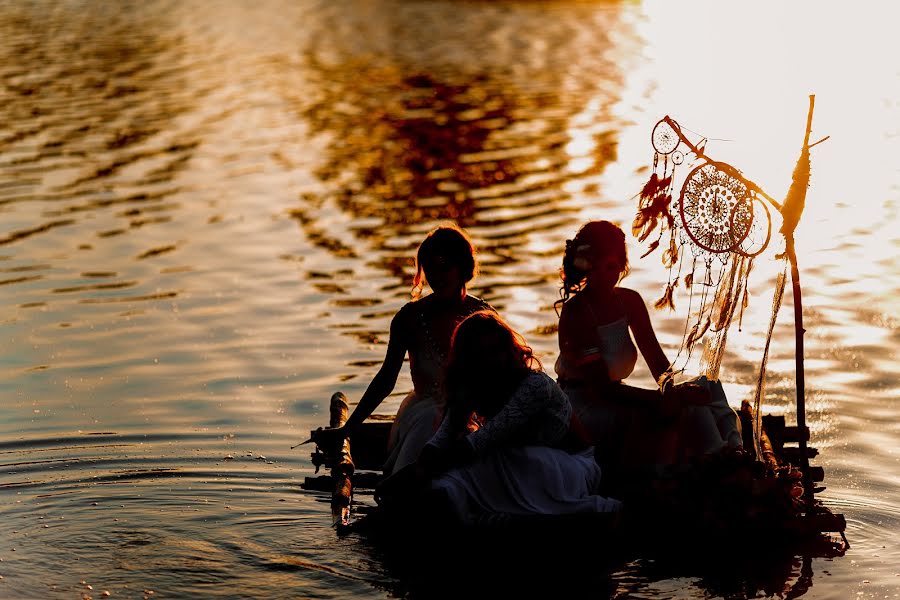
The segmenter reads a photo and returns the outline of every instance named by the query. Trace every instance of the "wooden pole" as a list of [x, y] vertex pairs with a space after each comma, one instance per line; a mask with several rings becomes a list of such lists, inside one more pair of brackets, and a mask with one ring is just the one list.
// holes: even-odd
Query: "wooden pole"
[[[348, 438], [344, 438], [341, 447], [327, 450], [333, 461], [331, 465], [331, 474], [333, 485], [331, 506], [334, 525], [339, 526], [349, 525], [350, 506], [352, 498], [352, 482], [351, 477], [355, 468], [350, 452], [350, 443]], [[341, 392], [337, 392], [332, 395], [330, 402], [330, 416], [329, 427], [334, 428], [343, 426], [349, 416], [349, 408], [346, 396]]]
[[[784, 232], [786, 243], [786, 253], [790, 263], [795, 327], [795, 342], [796, 346], [795, 355], [797, 423], [800, 434], [799, 444], [800, 466], [803, 477], [804, 495], [808, 515], [814, 507], [814, 493], [807, 449], [805, 402], [804, 345], [803, 337], [805, 330], [803, 326], [802, 303], [799, 269], [794, 242], [793, 229]], [[808, 154], [815, 95], [810, 95], [807, 123], [802, 152]]]
[[794, 310], [795, 332], [796, 406], [797, 418], [797, 424], [800, 434], [798, 442], [799, 448], [800, 469], [803, 476], [804, 494], [807, 512], [812, 511], [814, 499], [813, 485], [807, 449], [807, 430], [805, 410], [804, 337], [805, 330], [803, 326], [802, 301], [799, 271], [794, 244], [793, 235], [786, 237], [786, 251], [790, 265]]

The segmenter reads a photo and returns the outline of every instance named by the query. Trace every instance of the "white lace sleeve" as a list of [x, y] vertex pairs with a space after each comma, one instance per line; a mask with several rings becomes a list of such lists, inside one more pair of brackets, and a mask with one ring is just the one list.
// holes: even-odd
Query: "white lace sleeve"
[[480, 429], [468, 435], [466, 439], [471, 443], [476, 453], [480, 455], [490, 449], [525, 440], [535, 443], [552, 442], [564, 434], [571, 416], [571, 406], [566, 396], [549, 376], [542, 372], [534, 372], [525, 377], [504, 407]]

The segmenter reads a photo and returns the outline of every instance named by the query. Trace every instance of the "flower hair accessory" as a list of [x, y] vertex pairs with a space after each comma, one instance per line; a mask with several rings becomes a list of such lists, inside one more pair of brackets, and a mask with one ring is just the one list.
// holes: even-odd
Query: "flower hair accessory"
[[574, 248], [574, 257], [572, 263], [575, 268], [585, 272], [590, 271], [593, 267], [593, 263], [587, 255], [591, 252], [592, 248], [589, 244], [581, 243]]

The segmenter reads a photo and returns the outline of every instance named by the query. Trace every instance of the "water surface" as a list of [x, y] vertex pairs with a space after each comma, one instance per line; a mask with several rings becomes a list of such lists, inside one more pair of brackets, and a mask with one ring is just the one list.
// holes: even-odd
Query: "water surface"
[[[409, 298], [415, 247], [429, 228], [448, 220], [466, 227], [479, 249], [481, 272], [472, 287], [527, 337], [550, 372], [555, 358], [557, 275], [563, 243], [589, 218], [608, 218], [629, 225], [652, 159], [650, 131], [660, 117], [670, 114], [716, 158], [735, 165], [774, 197], [783, 199], [802, 140], [810, 93], [816, 95], [813, 138], [832, 137], [814, 149], [812, 180], [797, 238], [804, 297], [807, 418], [826, 478], [822, 499], [848, 519], [849, 551], [835, 559], [795, 555], [719, 577], [697, 568], [664, 569], [643, 560], [628, 564], [610, 576], [612, 598], [893, 598], [900, 594], [900, 553], [894, 532], [900, 522], [898, 376], [898, 140], [900, 73], [891, 9], [880, 4], [757, 3], [744, 7], [707, 3], [305, 1], [104, 3], [0, 2], [0, 315], [5, 343], [0, 353], [0, 598], [145, 597], [306, 597], [381, 598], [404, 594], [403, 582], [359, 538], [334, 535], [326, 497], [300, 488], [313, 469], [307, 449], [289, 448], [327, 420], [327, 400], [337, 388], [358, 399], [381, 362], [391, 315]], [[757, 261], [741, 329], [732, 329], [721, 375], [733, 404], [751, 396], [765, 339], [775, 277], [782, 267], [776, 242]], [[794, 331], [788, 292], [772, 339], [764, 409], [794, 418]], [[629, 285], [655, 301], [668, 276], [656, 253], [640, 260], [644, 248], [631, 238]], [[653, 312], [660, 340], [673, 358], [683, 336], [688, 298], [681, 295], [675, 312]], [[390, 415], [411, 385], [406, 371], [379, 412]], [[650, 374], [640, 366], [634, 382], [650, 385]]]

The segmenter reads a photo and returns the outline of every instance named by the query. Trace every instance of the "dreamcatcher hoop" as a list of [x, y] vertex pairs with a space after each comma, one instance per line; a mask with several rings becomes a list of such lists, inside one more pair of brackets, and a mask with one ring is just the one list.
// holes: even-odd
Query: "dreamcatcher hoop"
[[753, 218], [748, 232], [744, 239], [735, 250], [737, 252], [749, 258], [752, 258], [762, 253], [767, 247], [771, 238], [771, 218], [767, 204], [754, 194], [752, 199], [753, 213]]
[[679, 199], [679, 212], [682, 227], [693, 243], [703, 250], [714, 253], [724, 253], [733, 251], [738, 248], [750, 232], [754, 213], [753, 199], [750, 190], [736, 169], [725, 163], [710, 161], [694, 168], [685, 179]]
[[[664, 119], [657, 122], [652, 131], [651, 136], [651, 142], [654, 149], [659, 155], [668, 155], [675, 151], [681, 142], [681, 137], [680, 128], [674, 120], [668, 119]], [[682, 155], [681, 160], [684, 160]]]

